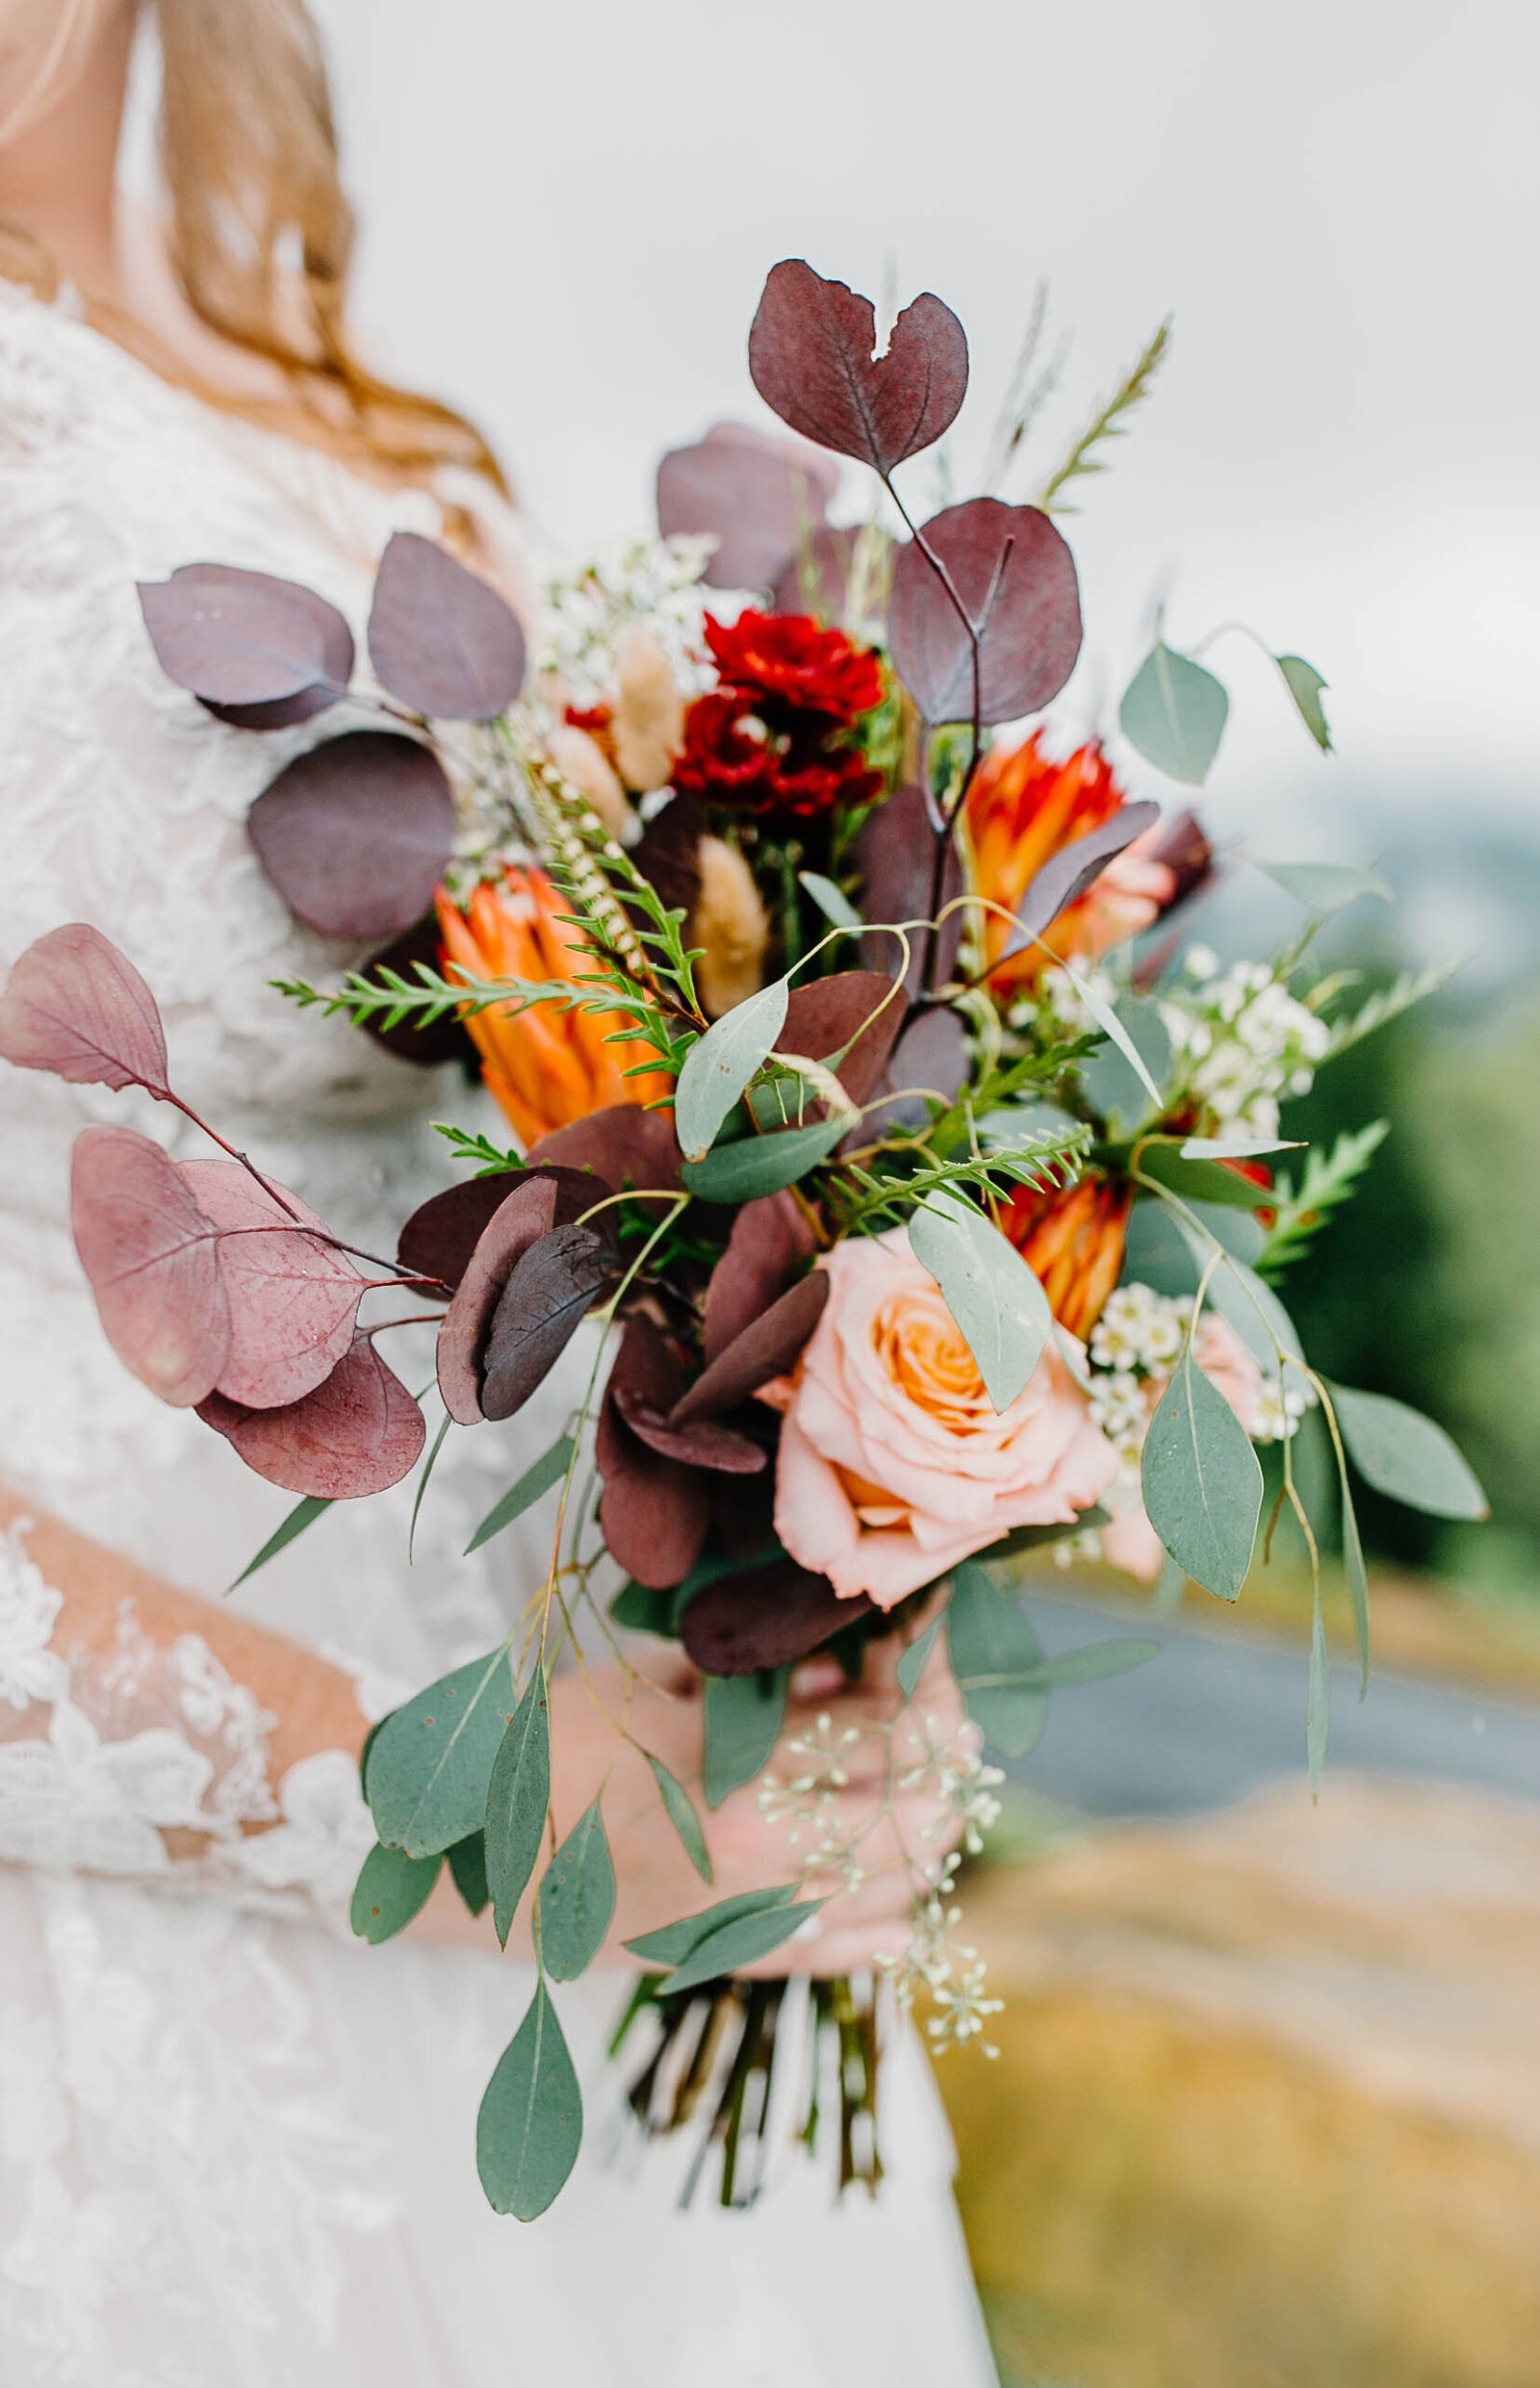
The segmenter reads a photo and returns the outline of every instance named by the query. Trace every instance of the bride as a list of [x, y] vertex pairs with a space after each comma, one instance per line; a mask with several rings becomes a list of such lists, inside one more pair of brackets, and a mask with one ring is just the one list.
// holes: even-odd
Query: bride
[[[672, 2178], [626, 2134], [603, 2053], [626, 1977], [600, 1971], [561, 1997], [594, 2118], [579, 2173], [551, 2215], [527, 2230], [489, 2213], [475, 2176], [474, 2120], [481, 2085], [528, 1999], [528, 1977], [448, 1894], [401, 1940], [371, 1952], [346, 1935], [346, 1896], [371, 1836], [356, 1763], [372, 1717], [502, 1633], [537, 1554], [510, 1534], [467, 1564], [467, 1531], [506, 1479], [508, 1453], [468, 1454], [434, 1476], [409, 1564], [403, 1502], [338, 1505], [251, 1581], [223, 1596], [289, 1505], [188, 1414], [162, 1408], [110, 1354], [69, 1244], [65, 1184], [70, 1137], [92, 1116], [169, 1132], [121, 1096], [5, 1069], [0, 1228], [0, 2337], [8, 2388], [475, 2388], [506, 2377], [743, 2388], [992, 2377], [949, 2195], [946, 2134], [916, 2049], [901, 2038], [888, 2061], [885, 2194], [834, 2205], [828, 2171], [797, 2155], [752, 2215], [676, 2211]], [[157, 671], [133, 588], [200, 555], [306, 580], [360, 623], [378, 554], [398, 527], [446, 539], [520, 598], [517, 531], [495, 458], [457, 414], [372, 376], [352, 352], [344, 309], [350, 236], [318, 45], [300, 0], [159, 0], [165, 220], [139, 223], [115, 186], [136, 0], [0, 0], [0, 967], [63, 920], [93, 921], [139, 963], [167, 1014], [178, 1087], [364, 1246], [444, 1178], [428, 1121], [465, 1094], [338, 1022], [317, 1027], [268, 989], [275, 975], [318, 977], [358, 959], [299, 930], [257, 871], [242, 824], [261, 783], [308, 732], [257, 741], [203, 714]], [[615, 1939], [691, 1908], [691, 1879], [654, 1804], [617, 1768], [604, 1798], [625, 1885]], [[836, 1973], [905, 1938], [883, 1877], [791, 1962]], [[711, 1819], [719, 1887], [778, 1881], [786, 1860], [745, 1789]], [[654, 1699], [644, 1736], [684, 1776], [699, 1766], [699, 1705]], [[578, 1699], [556, 1736], [583, 1803], [611, 1755]], [[802, 1674], [791, 1725], [862, 1707], [814, 1661]]]

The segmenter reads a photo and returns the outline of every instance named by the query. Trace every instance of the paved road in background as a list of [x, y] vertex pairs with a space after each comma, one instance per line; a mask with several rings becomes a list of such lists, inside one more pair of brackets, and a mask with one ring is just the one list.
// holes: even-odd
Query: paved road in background
[[[1011, 1776], [1076, 1810], [1101, 1816], [1192, 1813], [1225, 1806], [1262, 1784], [1304, 1771], [1305, 1662], [1303, 1654], [1235, 1632], [1164, 1623], [1138, 1606], [1031, 1595], [1027, 1607], [1048, 1652], [1130, 1631], [1161, 1642], [1159, 1655], [1125, 1676], [1057, 1690], [1042, 1739], [1029, 1758], [1008, 1763]], [[1540, 1711], [1462, 1689], [1445, 1688], [1375, 1669], [1366, 1703], [1358, 1704], [1356, 1676], [1346, 1668], [1333, 1671], [1329, 1767], [1444, 1780], [1540, 1801]]]

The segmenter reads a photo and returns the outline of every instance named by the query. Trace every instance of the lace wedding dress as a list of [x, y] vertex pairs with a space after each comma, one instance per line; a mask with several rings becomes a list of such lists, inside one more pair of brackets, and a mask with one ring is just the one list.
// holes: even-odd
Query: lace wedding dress
[[[346, 1899], [372, 1835], [350, 1757], [323, 1751], [270, 1779], [271, 1718], [193, 1632], [158, 1647], [128, 1605], [108, 1656], [74, 1654], [23, 1527], [0, 1543], [0, 2369], [10, 2388], [463, 2388], [556, 2376], [578, 2388], [819, 2388], [991, 2379], [949, 2194], [946, 2133], [916, 2050], [901, 2040], [886, 2079], [888, 2180], [880, 2202], [834, 2201], [828, 2171], [792, 2149], [752, 2214], [675, 2211], [672, 2170], [629, 2137], [602, 2053], [626, 1977], [603, 1972], [558, 1994], [590, 2112], [580, 2170], [552, 2214], [528, 2228], [490, 2214], [475, 2179], [473, 2128], [482, 2084], [528, 2001], [528, 1976], [496, 1954], [350, 1940]], [[441, 526], [429, 494], [386, 495], [303, 447], [223, 417], [168, 387], [65, 311], [0, 288], [0, 969], [34, 937], [71, 917], [97, 923], [145, 972], [166, 1013], [177, 1088], [345, 1234], [371, 1247], [449, 1171], [430, 1118], [466, 1110], [464, 1086], [408, 1068], [347, 1025], [299, 1015], [266, 986], [280, 972], [320, 978], [353, 959], [299, 931], [255, 867], [243, 820], [258, 790], [315, 727], [262, 739], [222, 728], [161, 676], [141, 627], [133, 583], [203, 556], [310, 581], [361, 625], [373, 566], [393, 528]], [[69, 1141], [87, 1118], [128, 1119], [183, 1152], [197, 1141], [157, 1106], [0, 1067], [0, 1479], [101, 1542], [217, 1603], [290, 1505], [190, 1415], [159, 1406], [107, 1349], [69, 1241], [65, 1191]], [[553, 1428], [539, 1417], [510, 1434], [451, 1438], [406, 1560], [407, 1486], [386, 1502], [337, 1505], [229, 1604], [348, 1664], [372, 1711], [501, 1637], [540, 1557], [512, 1532], [466, 1563], [468, 1528]], [[173, 1860], [177, 1827], [193, 1827], [205, 1855]]]

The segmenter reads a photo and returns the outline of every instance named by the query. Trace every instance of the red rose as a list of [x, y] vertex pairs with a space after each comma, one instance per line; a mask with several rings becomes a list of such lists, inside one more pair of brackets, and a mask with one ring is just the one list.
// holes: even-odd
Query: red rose
[[789, 730], [764, 718], [773, 709], [755, 692], [727, 686], [701, 696], [688, 709], [685, 720], [685, 749], [674, 771], [674, 786], [703, 803], [769, 817], [808, 819], [828, 812], [840, 803], [863, 803], [880, 793], [881, 774], [868, 768], [860, 750], [832, 742], [828, 719], [806, 715]]
[[774, 705], [827, 716], [830, 724], [847, 728], [881, 702], [884, 693], [881, 662], [875, 651], [856, 648], [842, 630], [822, 629], [810, 616], [763, 614], [749, 608], [730, 627], [707, 615], [705, 633], [723, 684], [756, 692]]

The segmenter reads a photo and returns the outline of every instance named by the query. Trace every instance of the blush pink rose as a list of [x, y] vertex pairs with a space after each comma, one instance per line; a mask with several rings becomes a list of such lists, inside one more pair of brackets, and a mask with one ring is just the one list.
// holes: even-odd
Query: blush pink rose
[[[1232, 1408], [1248, 1434], [1254, 1432], [1263, 1380], [1261, 1365], [1223, 1317], [1206, 1310], [1198, 1322], [1195, 1354], [1199, 1367]], [[1105, 1500], [1112, 1516], [1097, 1535], [1102, 1555], [1109, 1565], [1145, 1583], [1156, 1580], [1167, 1553], [1143, 1509], [1137, 1485], [1115, 1485]], [[1152, 1416], [1168, 1379], [1150, 1379], [1147, 1388], [1147, 1411]]]
[[1116, 1470], [1114, 1449], [1089, 1416], [1086, 1399], [1051, 1343], [1023, 1393], [1002, 1414], [994, 1412], [972, 1356], [933, 1277], [913, 1256], [904, 1229], [839, 1244], [820, 1261], [832, 1283], [826, 1309], [793, 1374], [765, 1387], [760, 1396], [783, 1412], [776, 1483], [775, 1530], [799, 1564], [828, 1576], [841, 1598], [865, 1594], [886, 1609], [1020, 1525], [1070, 1524], [1104, 1492]]

